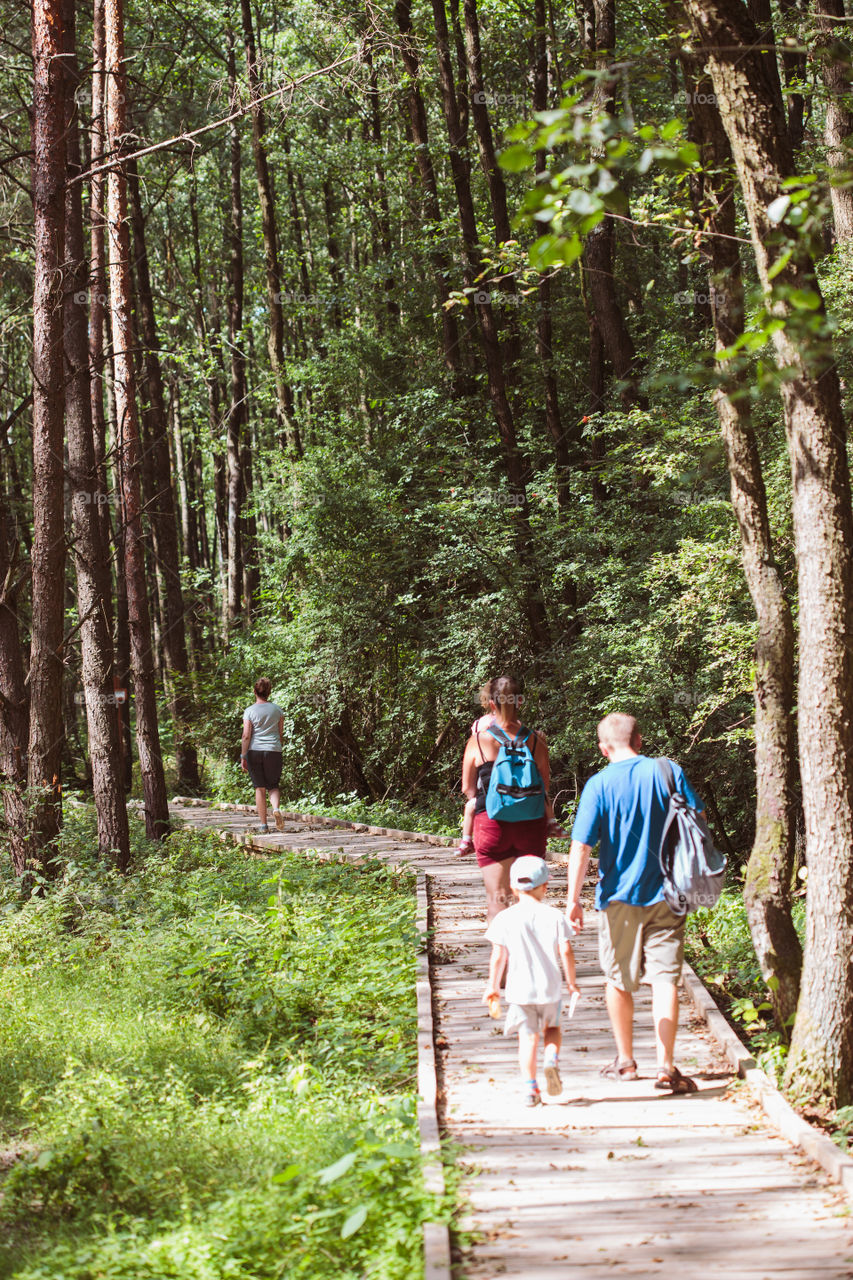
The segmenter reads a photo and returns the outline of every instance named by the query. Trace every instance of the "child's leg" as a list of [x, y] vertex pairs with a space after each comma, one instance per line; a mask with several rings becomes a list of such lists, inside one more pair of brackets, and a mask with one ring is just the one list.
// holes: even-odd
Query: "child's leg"
[[519, 1032], [519, 1048], [518, 1053], [519, 1065], [523, 1079], [527, 1082], [535, 1082], [538, 1045], [538, 1034], [529, 1032], [520, 1027]]
[[463, 854], [469, 853], [474, 849], [472, 836], [474, 821], [474, 813], [476, 805], [476, 796], [467, 800], [464, 809], [464, 813], [462, 833], [460, 844], [456, 853]]
[[557, 1096], [562, 1092], [562, 1085], [558, 1065], [558, 1055], [562, 1040], [562, 1033], [559, 1026], [545, 1028], [544, 1034], [544, 1050], [543, 1061], [546, 1084], [548, 1095]]

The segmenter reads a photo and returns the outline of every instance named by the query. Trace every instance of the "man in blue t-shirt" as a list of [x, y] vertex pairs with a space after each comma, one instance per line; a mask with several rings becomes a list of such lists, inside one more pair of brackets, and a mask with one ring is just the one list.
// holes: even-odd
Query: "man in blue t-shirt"
[[[682, 972], [684, 919], [673, 914], [664, 898], [659, 850], [668, 803], [667, 784], [654, 760], [641, 754], [642, 738], [635, 717], [613, 712], [598, 724], [598, 744], [609, 765], [584, 785], [573, 827], [568, 876], [568, 913], [570, 922], [578, 931], [584, 926], [580, 896], [593, 846], [600, 844], [596, 901], [599, 929], [599, 959], [606, 978], [606, 1003], [617, 1047], [617, 1057], [601, 1071], [607, 1079], [636, 1080], [637, 1070], [633, 1054], [633, 995], [643, 979], [651, 984], [658, 1057], [658, 1075], [654, 1087], [678, 1093], [695, 1092], [696, 1084], [677, 1069], [673, 1060], [678, 1018], [678, 986]], [[703, 808], [681, 768], [672, 762], [677, 787], [694, 809]]]

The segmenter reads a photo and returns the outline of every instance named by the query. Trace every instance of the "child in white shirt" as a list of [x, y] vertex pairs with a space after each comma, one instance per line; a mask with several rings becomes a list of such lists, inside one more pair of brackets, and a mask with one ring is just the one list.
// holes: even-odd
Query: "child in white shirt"
[[577, 993], [574, 953], [571, 942], [573, 932], [562, 912], [543, 903], [550, 872], [544, 859], [526, 854], [515, 861], [510, 872], [510, 885], [518, 902], [494, 917], [484, 936], [492, 943], [489, 978], [483, 998], [484, 1003], [499, 999], [500, 976], [507, 961], [506, 998], [509, 1006], [503, 1034], [509, 1035], [517, 1029], [519, 1038], [519, 1064], [525, 1084], [526, 1106], [542, 1104], [536, 1073], [539, 1032], [544, 1034], [544, 1072], [549, 1095], [556, 1096], [563, 1090], [557, 1061], [562, 1038], [560, 1023], [563, 975], [571, 994]]

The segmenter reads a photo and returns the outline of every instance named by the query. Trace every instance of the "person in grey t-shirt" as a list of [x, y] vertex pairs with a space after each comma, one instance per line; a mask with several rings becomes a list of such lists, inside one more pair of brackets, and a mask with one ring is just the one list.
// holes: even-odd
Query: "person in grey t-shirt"
[[254, 787], [261, 833], [268, 833], [267, 812], [267, 794], [268, 790], [277, 829], [282, 831], [284, 822], [280, 809], [280, 780], [282, 768], [283, 714], [281, 708], [269, 699], [272, 684], [268, 678], [260, 677], [254, 685], [255, 703], [244, 710], [241, 746], [241, 768], [250, 774]]

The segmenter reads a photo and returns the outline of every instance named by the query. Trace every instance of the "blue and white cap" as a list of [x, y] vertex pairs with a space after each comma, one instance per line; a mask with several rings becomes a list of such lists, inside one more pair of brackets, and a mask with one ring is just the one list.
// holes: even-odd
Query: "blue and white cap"
[[528, 891], [544, 884], [549, 880], [550, 874], [547, 864], [542, 858], [532, 855], [524, 855], [516, 860], [510, 869], [510, 883], [512, 888], [522, 891]]

